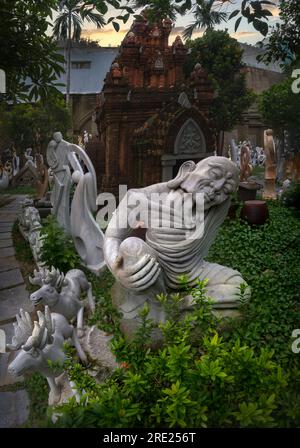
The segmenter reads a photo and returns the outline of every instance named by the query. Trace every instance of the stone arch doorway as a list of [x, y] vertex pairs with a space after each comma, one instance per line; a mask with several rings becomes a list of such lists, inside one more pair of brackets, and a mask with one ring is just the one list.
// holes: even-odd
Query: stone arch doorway
[[177, 134], [173, 139], [172, 152], [167, 154], [162, 155], [161, 159], [162, 169], [162, 181], [165, 182], [175, 177], [180, 167], [185, 161], [190, 160], [197, 162], [202, 159], [213, 154], [206, 153], [207, 149], [206, 140], [203, 131], [195, 119], [191, 117], [187, 117], [181, 125]]

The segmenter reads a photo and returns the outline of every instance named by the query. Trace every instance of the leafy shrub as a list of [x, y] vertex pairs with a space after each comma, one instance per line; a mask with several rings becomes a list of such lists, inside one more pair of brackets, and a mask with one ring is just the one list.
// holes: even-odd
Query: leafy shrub
[[[275, 417], [280, 402], [279, 397], [287, 382], [286, 377], [279, 366], [272, 360], [273, 352], [264, 348], [257, 354], [249, 347], [236, 340], [234, 344], [221, 338], [216, 330], [219, 324], [218, 319], [212, 314], [210, 301], [206, 298], [204, 282], [200, 282], [192, 291], [196, 304], [194, 312], [188, 314], [182, 319], [174, 319], [174, 309], [179, 310], [179, 295], [168, 297], [161, 295], [160, 299], [167, 310], [173, 309], [173, 316], [160, 326], [163, 336], [162, 346], [157, 350], [150, 347], [150, 336], [153, 324], [148, 318], [149, 308], [145, 307], [141, 313], [142, 323], [132, 343], [119, 336], [113, 340], [113, 349], [121, 366], [105, 383], [99, 385], [85, 372], [83, 366], [69, 364], [69, 375], [83, 394], [80, 405], [73, 399], [55, 411], [62, 413], [55, 425], [61, 427], [188, 427], [225, 426], [244, 427], [275, 426]], [[200, 338], [195, 341], [195, 334]]]
[[44, 224], [41, 233], [43, 240], [41, 260], [49, 267], [53, 266], [61, 271], [65, 273], [69, 270], [79, 266], [80, 264], [80, 259], [76, 251], [71, 237], [65, 233], [63, 229], [59, 225], [53, 215], [49, 215], [44, 221]]
[[281, 200], [282, 202], [285, 206], [295, 208], [299, 213], [300, 211], [300, 182], [293, 182], [282, 195]]
[[[294, 329], [299, 328], [300, 316], [299, 284], [300, 272], [300, 223], [293, 215], [292, 211], [276, 202], [269, 202], [270, 219], [264, 226], [250, 227], [246, 222], [226, 220], [221, 229], [207, 259], [239, 270], [252, 289], [251, 301], [241, 305], [242, 319], [219, 320], [211, 313], [211, 305], [205, 293], [205, 285], [201, 281], [192, 291], [197, 305], [192, 313], [187, 314], [184, 319], [179, 319], [181, 295], [158, 296], [169, 318], [161, 327], [163, 342], [158, 349], [151, 348], [149, 338], [154, 325], [148, 318], [147, 307], [141, 312], [142, 324], [132, 342], [128, 342], [117, 331], [112, 347], [121, 366], [103, 384], [99, 384], [88, 374], [84, 367], [70, 361], [67, 367], [70, 376], [76, 383], [83, 396], [80, 405], [73, 398], [58, 410], [63, 413], [55, 425], [61, 427], [240, 427], [298, 427], [300, 419], [300, 356], [291, 352], [291, 336]], [[109, 303], [108, 290], [102, 295], [104, 303]], [[102, 322], [106, 311], [97, 315]]]

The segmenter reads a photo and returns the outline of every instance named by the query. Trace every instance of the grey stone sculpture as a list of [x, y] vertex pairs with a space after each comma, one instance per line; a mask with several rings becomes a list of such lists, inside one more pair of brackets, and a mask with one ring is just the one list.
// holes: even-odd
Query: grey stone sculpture
[[69, 149], [69, 143], [62, 139], [62, 135], [59, 131], [53, 134], [53, 140], [48, 144], [46, 156], [48, 164], [52, 171], [53, 175], [53, 185], [51, 195], [52, 212], [61, 226], [69, 233], [70, 231], [70, 191], [72, 183], [68, 157]]
[[51, 270], [45, 268], [38, 271], [34, 270], [34, 277], [29, 277], [30, 282], [34, 285], [40, 286], [40, 289], [30, 295], [30, 299], [35, 305], [42, 304], [49, 307], [52, 312], [62, 314], [69, 322], [77, 317], [77, 329], [82, 331], [83, 327], [83, 315], [84, 307], [80, 298], [82, 292], [87, 292], [88, 304], [91, 311], [93, 312], [95, 308], [94, 299], [92, 293], [92, 288], [85, 275], [80, 269], [72, 269], [65, 275], [53, 267]]
[[[102, 246], [103, 244], [103, 234], [101, 230], [94, 219], [93, 214], [97, 209], [96, 202], [97, 196], [96, 175], [92, 163], [87, 154], [82, 148], [77, 145], [69, 143], [63, 139], [61, 132], [56, 132], [48, 146], [47, 151], [47, 160], [53, 174], [51, 200], [53, 208], [52, 212], [61, 226], [64, 228], [67, 233], [71, 233], [77, 251], [81, 258], [89, 269], [97, 274], [101, 272], [105, 265]], [[71, 186], [75, 184], [76, 186], [71, 205], [70, 204], [70, 196]]]
[[101, 272], [105, 266], [103, 251], [103, 234], [94, 218], [93, 213], [97, 211], [96, 198], [97, 200], [97, 184], [95, 171], [92, 163], [87, 154], [83, 149], [76, 145], [70, 143], [69, 148], [69, 162], [73, 171], [72, 178], [73, 182], [77, 185], [73, 197], [70, 216], [71, 232], [76, 249], [82, 260], [89, 269], [97, 274]]
[[[115, 302], [123, 314], [123, 329], [129, 336], [138, 324], [138, 311], [147, 302], [150, 307], [150, 317], [156, 322], [162, 322], [165, 316], [160, 304], [156, 299], [157, 294], [166, 291], [177, 291], [180, 287], [179, 275], [187, 273], [191, 286], [199, 279], [208, 279], [207, 292], [214, 300], [216, 308], [234, 309], [239, 305], [240, 285], [245, 282], [238, 271], [213, 263], [209, 263], [204, 260], [220, 226], [226, 217], [230, 203], [230, 194], [236, 190], [238, 185], [238, 169], [234, 163], [223, 157], [209, 157], [197, 163], [187, 161], [182, 165], [176, 178], [168, 182], [157, 184], [137, 190], [130, 190], [117, 209], [106, 230], [104, 244], [104, 252], [106, 263], [121, 287], [115, 293]], [[127, 218], [132, 211], [131, 196], [141, 192], [147, 199], [143, 206], [150, 209], [159, 209], [162, 224], [158, 226], [147, 226], [146, 241], [130, 236], [133, 230], [129, 225], [121, 228], [117, 222], [128, 222]], [[191, 193], [193, 200], [189, 222], [180, 228], [171, 227], [167, 220], [164, 225], [164, 215], [176, 218], [177, 208], [176, 204], [181, 201], [184, 193]], [[197, 193], [204, 193], [204, 213], [199, 222], [193, 212]], [[161, 203], [156, 202], [154, 193], [166, 194], [165, 201]], [[185, 307], [190, 308], [189, 298]]]
[[56, 377], [60, 375], [62, 371], [53, 370], [49, 364], [49, 361], [63, 363], [66, 358], [63, 348], [64, 342], [71, 338], [77, 350], [79, 356], [82, 361], [86, 362], [86, 358], [75, 333], [73, 326], [69, 324], [64, 316], [56, 313], [50, 313], [49, 307], [45, 306], [45, 313], [38, 312], [38, 321], [33, 322], [28, 312], [21, 310], [17, 317], [17, 321], [14, 325], [15, 332], [11, 344], [7, 344], [7, 349], [11, 351], [18, 351], [17, 355], [11, 363], [8, 368], [9, 373], [16, 377], [23, 375], [30, 374], [34, 372], [38, 372], [45, 376], [50, 387], [51, 399], [49, 404], [55, 404], [59, 402], [61, 393], [60, 388], [56, 381]]
[[26, 198], [22, 204], [21, 212], [19, 216], [20, 230], [26, 240], [29, 242], [33, 256], [37, 265], [42, 267], [41, 256], [41, 251], [43, 240], [40, 233], [42, 228], [41, 219], [38, 210], [32, 206], [32, 199]]

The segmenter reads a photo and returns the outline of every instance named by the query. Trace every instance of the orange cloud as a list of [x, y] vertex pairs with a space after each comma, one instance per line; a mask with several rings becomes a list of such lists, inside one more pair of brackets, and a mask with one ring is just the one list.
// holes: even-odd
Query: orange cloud
[[230, 36], [235, 38], [236, 39], [250, 37], [258, 36], [259, 33], [255, 32], [247, 31], [243, 31], [239, 32], [231, 33]]

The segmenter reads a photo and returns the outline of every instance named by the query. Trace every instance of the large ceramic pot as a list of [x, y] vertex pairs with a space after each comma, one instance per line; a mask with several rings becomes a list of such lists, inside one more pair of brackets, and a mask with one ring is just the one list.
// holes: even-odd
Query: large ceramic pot
[[251, 225], [264, 225], [267, 220], [269, 216], [268, 208], [266, 202], [264, 201], [254, 200], [252, 201], [245, 201], [245, 202], [241, 210], [241, 212], [240, 217]]

